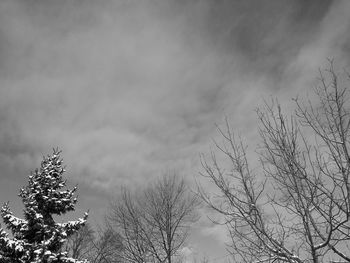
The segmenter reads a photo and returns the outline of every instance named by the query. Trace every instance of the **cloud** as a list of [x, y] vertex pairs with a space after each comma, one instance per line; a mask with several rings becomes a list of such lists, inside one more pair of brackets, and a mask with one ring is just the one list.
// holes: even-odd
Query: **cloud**
[[348, 57], [349, 47], [349, 41], [350, 19], [346, 14], [350, 7], [349, 1], [335, 1], [327, 13], [320, 22], [320, 25], [315, 36], [299, 49], [297, 56], [293, 59], [290, 62], [284, 73], [284, 82], [289, 86], [293, 85], [294, 89], [294, 92], [302, 92], [305, 88], [314, 85], [318, 69], [323, 69], [328, 67], [326, 59], [334, 59], [335, 63], [336, 69], [347, 68], [350, 61]]
[[[14, 149], [13, 129], [17, 134], [16, 144], [26, 144], [28, 148], [44, 153], [50, 148], [57, 145], [66, 150], [67, 160], [73, 161], [73, 167], [80, 175], [84, 171], [92, 182], [107, 186], [113, 176], [119, 178], [128, 172], [131, 176], [143, 170], [146, 175], [154, 172], [159, 163], [151, 164], [155, 157], [166, 165], [178, 157], [186, 159], [191, 145], [198, 143], [211, 130], [203, 126], [217, 118], [225, 96], [220, 70], [224, 68], [216, 54], [205, 54], [205, 50], [191, 54], [192, 49], [187, 47], [175, 33], [185, 31], [185, 25], [178, 22], [167, 22], [163, 16], [152, 16], [154, 11], [133, 5], [120, 6], [112, 3], [107, 8], [66, 2], [61, 5], [32, 1], [33, 6], [19, 1], [12, 3], [7, 1], [2, 4], [4, 38], [8, 44], [1, 53], [6, 59], [2, 66], [1, 110], [3, 133], [11, 135], [9, 140], [3, 140], [4, 149], [9, 148], [12, 156], [22, 153], [22, 148]], [[184, 154], [177, 152], [180, 146]]]

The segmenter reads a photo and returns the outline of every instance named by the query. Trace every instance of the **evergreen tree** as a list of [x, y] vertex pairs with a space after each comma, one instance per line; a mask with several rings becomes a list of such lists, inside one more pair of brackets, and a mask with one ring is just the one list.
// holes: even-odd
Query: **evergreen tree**
[[61, 215], [74, 210], [77, 200], [74, 196], [77, 189], [75, 186], [72, 190], [65, 190], [66, 182], [62, 177], [65, 171], [62, 160], [60, 157], [60, 151], [54, 150], [52, 155], [45, 156], [41, 163], [41, 167], [30, 174], [28, 186], [20, 190], [20, 196], [24, 205], [24, 220], [13, 215], [7, 203], [1, 208], [1, 215], [5, 224], [12, 233], [12, 238], [0, 227], [0, 262], [23, 263], [72, 263], [70, 262], [78, 263], [78, 260], [68, 257], [67, 253], [61, 249], [67, 238], [76, 232], [79, 228], [85, 224], [87, 217], [87, 213], [76, 221], [71, 221], [64, 223], [56, 223], [53, 218], [53, 215]]

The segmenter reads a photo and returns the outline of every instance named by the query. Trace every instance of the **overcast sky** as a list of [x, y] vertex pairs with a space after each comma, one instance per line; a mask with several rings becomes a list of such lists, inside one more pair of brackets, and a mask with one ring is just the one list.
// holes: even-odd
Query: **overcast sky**
[[[57, 146], [62, 149], [70, 185], [79, 184], [78, 216], [90, 208], [91, 224], [99, 223], [108, 205], [108, 199], [119, 191], [121, 185], [141, 185], [167, 171], [176, 171], [190, 180], [200, 172], [199, 153], [208, 153], [212, 138], [217, 138], [215, 123], [221, 125], [226, 115], [233, 128], [251, 142], [258, 142], [255, 108], [263, 103], [261, 99], [276, 96], [287, 109], [292, 97], [310, 90], [315, 83], [319, 68], [327, 67], [327, 58], [334, 58], [337, 69], [349, 68], [350, 34], [350, 1], [234, 0], [31, 0], [0, 0], [0, 202], [11, 201], [10, 205], [17, 214], [21, 211], [18, 189], [26, 183], [29, 172], [39, 166], [42, 156], [52, 152], [52, 148]], [[225, 233], [209, 223], [204, 216], [198, 225], [185, 254], [204, 255], [211, 259], [225, 255], [222, 243], [225, 239]]]

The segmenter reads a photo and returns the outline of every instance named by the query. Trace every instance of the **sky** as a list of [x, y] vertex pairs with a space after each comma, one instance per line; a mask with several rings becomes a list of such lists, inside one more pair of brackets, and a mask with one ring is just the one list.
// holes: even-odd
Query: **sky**
[[[350, 1], [244, 0], [101, 0], [0, 0], [0, 202], [9, 201], [14, 212], [20, 216], [22, 207], [18, 196], [18, 189], [26, 184], [28, 174], [39, 166], [43, 155], [51, 153], [53, 147], [59, 147], [67, 167], [68, 184], [79, 186], [79, 201], [75, 215], [79, 216], [89, 209], [91, 225], [100, 224], [111, 197], [117, 195], [122, 185], [134, 188], [140, 186], [169, 171], [174, 171], [192, 182], [200, 171], [199, 153], [210, 153], [212, 140], [219, 136], [215, 124], [222, 125], [227, 117], [232, 128], [254, 146], [258, 141], [255, 109], [271, 96], [277, 98], [287, 111], [292, 110], [291, 98], [311, 91], [318, 76], [318, 70], [327, 67], [327, 59], [334, 59], [336, 67], [341, 71], [350, 67]], [[210, 223], [202, 211], [203, 216], [196, 225], [187, 247], [182, 252], [189, 258], [206, 256], [210, 262], [226, 261], [224, 243], [227, 239], [225, 230]]]

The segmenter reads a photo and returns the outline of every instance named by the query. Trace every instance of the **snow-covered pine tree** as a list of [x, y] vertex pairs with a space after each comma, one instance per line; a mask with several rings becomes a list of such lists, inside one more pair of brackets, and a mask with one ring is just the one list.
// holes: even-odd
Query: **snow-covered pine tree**
[[75, 186], [71, 191], [66, 189], [66, 182], [62, 177], [65, 171], [62, 160], [60, 157], [60, 152], [56, 149], [53, 154], [45, 157], [41, 163], [41, 167], [30, 174], [28, 186], [20, 190], [20, 196], [24, 205], [24, 220], [13, 215], [9, 208], [8, 203], [3, 206], [1, 210], [1, 215], [5, 224], [12, 233], [12, 238], [0, 227], [0, 263], [8, 263], [79, 263], [80, 261], [68, 257], [66, 252], [61, 249], [66, 239], [86, 223], [87, 213], [76, 221], [70, 221], [66, 223], [56, 223], [53, 218], [53, 215], [61, 215], [74, 210], [77, 200], [74, 196], [77, 189]]

